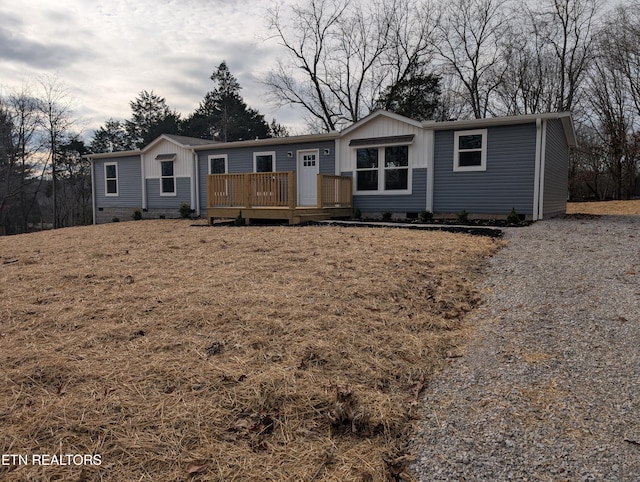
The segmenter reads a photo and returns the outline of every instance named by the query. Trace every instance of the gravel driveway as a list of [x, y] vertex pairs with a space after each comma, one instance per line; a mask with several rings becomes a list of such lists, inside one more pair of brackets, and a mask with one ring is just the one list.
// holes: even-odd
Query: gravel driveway
[[424, 398], [427, 416], [417, 436], [413, 450], [417, 457], [413, 470], [421, 481], [459, 480], [640, 481], [640, 216], [580, 216], [539, 222], [529, 227], [508, 229], [504, 237], [510, 245], [491, 259], [485, 284], [486, 302], [474, 319], [477, 328], [461, 358], [457, 358], [427, 389]]

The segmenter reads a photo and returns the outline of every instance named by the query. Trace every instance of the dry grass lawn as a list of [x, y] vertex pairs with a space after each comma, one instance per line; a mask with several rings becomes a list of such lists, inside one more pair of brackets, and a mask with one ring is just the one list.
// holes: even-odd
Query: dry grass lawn
[[[420, 408], [416, 400], [432, 374], [460, 349], [469, 331], [464, 319], [480, 299], [473, 286], [484, 258], [495, 252], [502, 242], [486, 238], [424, 231], [327, 227], [191, 227], [186, 222], [165, 220], [111, 224], [0, 238], [0, 453], [29, 456], [29, 463], [0, 464], [0, 479], [4, 481], [235, 481], [370, 481], [407, 479], [405, 442]], [[101, 465], [32, 465], [32, 455], [100, 454]]]
[[636, 200], [624, 201], [583, 202], [573, 202], [567, 203], [567, 214], [578, 214], [601, 215], [640, 215], [640, 199]]

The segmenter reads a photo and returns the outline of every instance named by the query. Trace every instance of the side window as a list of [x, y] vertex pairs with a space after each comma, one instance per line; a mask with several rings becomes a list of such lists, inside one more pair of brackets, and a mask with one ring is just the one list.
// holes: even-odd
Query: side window
[[209, 156], [209, 174], [223, 174], [227, 173], [227, 158], [226, 154], [221, 156]]
[[117, 163], [107, 163], [104, 165], [105, 173], [105, 196], [119, 196], [118, 185], [118, 174]]
[[175, 194], [175, 188], [174, 165], [174, 161], [161, 161], [161, 194], [169, 194], [167, 195]]
[[481, 130], [465, 131], [454, 132], [454, 159], [453, 170], [457, 172], [472, 171], [486, 171], [487, 132], [486, 128]]
[[258, 152], [254, 154], [254, 172], [258, 173], [261, 172], [272, 172], [276, 170], [275, 156], [275, 152]]

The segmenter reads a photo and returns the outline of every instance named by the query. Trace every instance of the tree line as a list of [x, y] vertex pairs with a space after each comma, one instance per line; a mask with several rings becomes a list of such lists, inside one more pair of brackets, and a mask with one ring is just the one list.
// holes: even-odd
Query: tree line
[[442, 120], [573, 111], [580, 147], [572, 153], [570, 169], [570, 194], [572, 198], [625, 199], [637, 194], [640, 138], [640, 0], [620, 1], [613, 5], [597, 0], [540, 0], [532, 3], [513, 0], [377, 0], [362, 3], [349, 0], [307, 0], [288, 7], [276, 6], [269, 11], [268, 20], [271, 33], [286, 51], [265, 79], [271, 98], [277, 105], [297, 105], [305, 110], [310, 129], [328, 131], [339, 129], [362, 118], [375, 108], [385, 108], [419, 120]]
[[[266, 18], [270, 36], [280, 44], [283, 52], [262, 80], [271, 101], [278, 106], [299, 106], [305, 113], [309, 132], [337, 131], [378, 109], [386, 109], [419, 120], [445, 120], [564, 111], [574, 112], [579, 145], [571, 154], [569, 176], [570, 198], [626, 199], [638, 194], [638, 173], [640, 162], [640, 0], [621, 0], [613, 5], [597, 0], [542, 0], [524, 3], [514, 0], [382, 0], [303, 0], [294, 4], [272, 6]], [[274, 120], [269, 124], [261, 114], [243, 101], [239, 83], [223, 61], [211, 74], [213, 86], [193, 112], [184, 117], [169, 107], [161, 95], [144, 90], [130, 103], [131, 117], [125, 120], [110, 119], [98, 129], [87, 146], [80, 137], [68, 94], [57, 79], [41, 79], [36, 86], [0, 96], [0, 234], [24, 232], [39, 222], [58, 227], [91, 222], [90, 171], [83, 154], [138, 149], [163, 133], [226, 141], [287, 135], [287, 129]]]
[[91, 152], [104, 152], [134, 150], [144, 146], [162, 134], [174, 134], [225, 142], [232, 141], [283, 136], [288, 134], [286, 129], [274, 120], [269, 124], [261, 113], [247, 105], [240, 94], [241, 86], [235, 77], [231, 73], [224, 60], [210, 77], [214, 85], [213, 89], [207, 93], [194, 112], [183, 118], [168, 106], [166, 100], [152, 91], [143, 91], [130, 103], [131, 111], [130, 119], [122, 121], [110, 119], [96, 131], [90, 145]]
[[274, 121], [267, 123], [263, 115], [246, 104], [240, 94], [241, 87], [224, 62], [210, 75], [215, 87], [205, 96], [193, 113], [183, 119], [177, 112], [169, 107], [165, 99], [152, 91], [142, 91], [130, 103], [131, 117], [123, 121], [110, 119], [96, 131], [88, 145], [83, 140], [71, 108], [72, 99], [59, 78], [44, 78], [37, 81], [35, 87], [25, 86], [21, 89], [0, 97], [0, 234], [15, 234], [45, 227], [53, 228], [92, 223], [90, 163], [83, 156], [89, 153], [135, 150], [141, 148], [162, 134], [175, 134], [221, 141], [262, 138], [287, 135], [286, 128]]

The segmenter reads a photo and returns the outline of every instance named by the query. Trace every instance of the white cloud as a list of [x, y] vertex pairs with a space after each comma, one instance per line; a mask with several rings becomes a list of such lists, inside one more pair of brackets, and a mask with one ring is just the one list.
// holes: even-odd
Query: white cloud
[[76, 114], [82, 117], [89, 130], [95, 129], [110, 118], [127, 118], [130, 114], [129, 102], [142, 90], [153, 91], [166, 99], [168, 105], [184, 115], [190, 114], [212, 85], [210, 75], [224, 59], [240, 83], [245, 101], [270, 119], [274, 116], [281, 123], [301, 123], [301, 114], [290, 109], [276, 111], [265, 99], [265, 87], [258, 82], [260, 77], [277, 58], [277, 48], [274, 43], [263, 42], [265, 3], [258, 0], [104, 0], [97, 3], [80, 0], [62, 0], [55, 2], [48, 0], [0, 0], [0, 17], [4, 20], [0, 30], [0, 83], [4, 90], [17, 88], [27, 80], [35, 81], [38, 76], [55, 73], [68, 86], [78, 108]]

